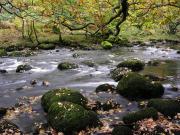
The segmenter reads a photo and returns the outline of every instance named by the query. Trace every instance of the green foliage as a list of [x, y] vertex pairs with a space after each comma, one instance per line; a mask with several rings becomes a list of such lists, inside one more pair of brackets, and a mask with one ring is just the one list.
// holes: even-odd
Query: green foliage
[[168, 116], [172, 117], [176, 115], [178, 113], [180, 113], [180, 102], [176, 101], [178, 100], [168, 99], [152, 99], [148, 102], [148, 106], [151, 107], [155, 108], [156, 109], [160, 112], [166, 116]]
[[66, 101], [81, 105], [84, 107], [86, 107], [87, 101], [87, 100], [83, 95], [78, 92], [77, 91], [65, 88], [61, 88], [59, 89], [51, 90], [44, 94], [41, 100], [41, 102], [42, 106], [46, 112], [47, 112], [49, 108], [51, 105], [52, 104], [55, 102], [61, 102]]
[[78, 131], [86, 128], [87, 127], [97, 126], [99, 121], [97, 116], [94, 112], [86, 110], [81, 106], [80, 105], [68, 102], [54, 102], [50, 107], [48, 113], [48, 121], [53, 128], [57, 131], [62, 132], [66, 134], [71, 134], [75, 131]]
[[113, 47], [112, 43], [111, 43], [107, 41], [103, 41], [102, 40], [101, 45], [103, 49], [107, 49], [107, 50], [112, 48]]
[[7, 52], [3, 49], [0, 49], [0, 57], [5, 56], [7, 56]]
[[53, 44], [41, 44], [37, 47], [39, 47], [39, 49], [47, 50], [51, 50], [55, 49], [56, 46]]
[[125, 126], [118, 126], [114, 128], [112, 132], [112, 135], [133, 135], [133, 133], [131, 129], [129, 127]]
[[131, 124], [138, 121], [142, 120], [146, 118], [150, 118], [157, 119], [158, 117], [158, 112], [153, 108], [147, 108], [136, 112], [132, 112], [128, 114], [123, 117], [123, 122], [126, 124]]
[[149, 80], [147, 79], [143, 76], [137, 73], [129, 73], [123, 77], [119, 82], [117, 88], [117, 92], [126, 97], [132, 100], [145, 99], [160, 97], [162, 96], [164, 92], [164, 88], [163, 88], [162, 84], [158, 83], [153, 83]]
[[67, 62], [63, 62], [58, 65], [58, 69], [61, 70], [74, 69], [78, 67], [79, 66], [74, 63]]
[[132, 70], [133, 71], [139, 71], [143, 69], [145, 65], [145, 63], [141, 61], [136, 59], [131, 59], [133, 60], [128, 60], [120, 63], [116, 66], [119, 67], [126, 67]]

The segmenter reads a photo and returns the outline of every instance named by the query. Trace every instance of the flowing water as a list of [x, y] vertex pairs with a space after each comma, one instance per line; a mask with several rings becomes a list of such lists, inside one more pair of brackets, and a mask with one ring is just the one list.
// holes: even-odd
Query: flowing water
[[[94, 91], [97, 86], [101, 84], [106, 83], [117, 85], [117, 83], [110, 78], [109, 74], [110, 70], [114, 68], [119, 63], [124, 60], [132, 58], [137, 58], [147, 62], [150, 60], [158, 59], [163, 60], [167, 60], [169, 61], [156, 67], [150, 66], [146, 66], [145, 70], [141, 73], [151, 73], [160, 75], [164, 77], [168, 77], [168, 81], [163, 82], [164, 87], [166, 88], [165, 92], [164, 97], [169, 98], [174, 98], [180, 96], [180, 92], [176, 92], [169, 90], [172, 84], [180, 88], [180, 55], [174, 50], [169, 49], [165, 49], [162, 47], [158, 48], [150, 46], [151, 47], [140, 47], [136, 46], [131, 48], [122, 48], [109, 51], [98, 50], [92, 51], [71, 51], [67, 49], [59, 49], [59, 51], [54, 50], [52, 51], [43, 51], [39, 52], [36, 56], [27, 57], [9, 58], [0, 58], [0, 69], [5, 69], [9, 72], [6, 74], [0, 74], [0, 107], [9, 107], [13, 106], [18, 102], [21, 97], [39, 96], [51, 89], [62, 87], [67, 87], [76, 89], [81, 91], [84, 95], [90, 99], [96, 100], [105, 101], [109, 99], [113, 99], [122, 105], [122, 112], [116, 114], [105, 116], [101, 116], [102, 118], [117, 120], [117, 117], [120, 118], [128, 111], [137, 110], [137, 102], [130, 102], [121, 96], [117, 94], [103, 93], [95, 94]], [[47, 122], [45, 117], [39, 101], [32, 106], [34, 112], [31, 116], [27, 113], [22, 113], [12, 119], [13, 122], [19, 126], [21, 130], [27, 133], [32, 132], [34, 123], [37, 122]], [[71, 70], [63, 71], [59, 71], [57, 68], [58, 63], [65, 61], [76, 63], [79, 65], [79, 68]], [[22, 73], [16, 73], [15, 71], [17, 66], [25, 63], [30, 65], [34, 68], [32, 70]], [[91, 60], [97, 65], [94, 67], [88, 67], [82, 63], [86, 60]], [[33, 88], [30, 84], [30, 80], [37, 80], [38, 83]], [[47, 87], [41, 85], [44, 80], [50, 81], [50, 85]], [[72, 57], [75, 52], [79, 55], [77, 58]]]

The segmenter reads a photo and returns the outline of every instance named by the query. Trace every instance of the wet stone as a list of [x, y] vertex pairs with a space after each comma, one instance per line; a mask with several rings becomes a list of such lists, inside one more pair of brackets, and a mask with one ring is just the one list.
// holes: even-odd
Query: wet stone
[[0, 69], [0, 73], [5, 74], [3, 73], [8, 73], [7, 70]]

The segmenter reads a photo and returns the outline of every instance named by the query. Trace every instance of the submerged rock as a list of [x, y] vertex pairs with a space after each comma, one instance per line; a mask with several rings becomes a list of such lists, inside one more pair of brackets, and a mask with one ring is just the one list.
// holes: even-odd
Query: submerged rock
[[50, 106], [55, 102], [61, 102], [66, 101], [81, 105], [86, 108], [87, 100], [82, 94], [77, 91], [70, 89], [65, 88], [61, 88], [59, 89], [51, 90], [45, 93], [42, 98], [41, 101], [42, 106], [46, 112], [47, 112]]
[[113, 46], [112, 43], [111, 43], [107, 41], [103, 41], [102, 43], [101, 41], [101, 47], [104, 49], [109, 50], [107, 49], [112, 49]]
[[61, 70], [73, 69], [78, 68], [78, 65], [74, 63], [67, 62], [63, 62], [58, 65], [58, 69]]
[[132, 128], [130, 128], [127, 126], [117, 126], [113, 129], [112, 134], [113, 135], [133, 135], [133, 133], [131, 129]]
[[131, 59], [133, 60], [128, 60], [120, 63], [116, 66], [119, 67], [117, 68], [124, 67], [131, 69], [133, 71], [138, 71], [143, 70], [143, 69], [145, 65], [145, 63], [141, 61], [136, 59]]
[[162, 84], [158, 83], [151, 82], [151, 81], [147, 79], [143, 76], [137, 73], [129, 73], [121, 79], [118, 84], [117, 88], [117, 92], [126, 97], [129, 99], [134, 100], [142, 99], [157, 98], [162, 96], [164, 92], [164, 86], [163, 88]]
[[131, 72], [131, 70], [125, 67], [119, 67], [121, 68], [116, 68], [111, 71], [110, 70], [110, 74], [111, 78], [115, 80], [116, 81], [117, 81], [121, 80], [123, 76], [130, 72]]
[[0, 73], [5, 74], [3, 73], [8, 73], [7, 70], [0, 69]]
[[23, 65], [19, 65], [16, 70], [17, 73], [21, 73], [22, 72], [31, 70], [33, 68], [29, 65], [25, 64]]
[[148, 104], [147, 106], [155, 108], [157, 110], [166, 116], [168, 116], [172, 117], [176, 115], [178, 113], [180, 113], [180, 102], [176, 101], [178, 100], [168, 99], [151, 99], [148, 103]]
[[65, 133], [66, 134], [71, 134], [76, 131], [79, 131], [86, 128], [87, 127], [94, 127], [98, 125], [99, 121], [96, 113], [92, 111], [89, 111], [85, 109], [81, 106], [80, 105], [68, 102], [54, 102], [50, 107], [48, 113], [48, 120], [50, 124], [56, 131]]
[[99, 93], [97, 92], [114, 92], [115, 90], [115, 86], [113, 85], [108, 84], [106, 83], [107, 84], [102, 84], [97, 87], [95, 91], [95, 92]]
[[150, 60], [152, 61], [148, 61], [147, 65], [148, 63], [148, 66], [157, 66], [161, 64], [161, 61], [159, 60]]
[[126, 114], [123, 118], [123, 122], [126, 124], [131, 124], [140, 120], [142, 120], [146, 118], [150, 118], [157, 119], [158, 117], [158, 112], [153, 108], [147, 108], [142, 110], [134, 112], [133, 112]]

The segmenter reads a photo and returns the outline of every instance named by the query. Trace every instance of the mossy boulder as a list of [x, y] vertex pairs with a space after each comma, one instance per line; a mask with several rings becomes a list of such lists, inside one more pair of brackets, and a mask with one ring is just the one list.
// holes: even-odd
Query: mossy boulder
[[131, 70], [125, 67], [119, 67], [121, 68], [116, 68], [110, 71], [110, 74], [111, 78], [115, 80], [116, 81], [117, 81], [121, 80], [123, 76], [130, 72], [131, 72]]
[[157, 119], [158, 117], [158, 113], [156, 109], [152, 108], [147, 108], [139, 111], [133, 112], [131, 112], [129, 113], [123, 117], [123, 122], [126, 124], [131, 124], [138, 121], [142, 120], [146, 118], [150, 118]]
[[61, 70], [73, 69], [78, 68], [78, 65], [74, 63], [67, 62], [63, 62], [59, 64], [58, 65], [58, 69]]
[[89, 111], [85, 109], [80, 105], [68, 102], [54, 102], [50, 107], [48, 113], [48, 121], [49, 123], [56, 131], [65, 133], [66, 134], [71, 135], [73, 132], [78, 131], [79, 131], [86, 128], [87, 127], [93, 127], [97, 126], [99, 121], [96, 113], [92, 111]]
[[39, 49], [46, 50], [51, 50], [55, 49], [56, 46], [53, 44], [41, 44], [37, 47], [39, 47]]
[[97, 92], [111, 92], [115, 91], [115, 86], [113, 85], [108, 84], [106, 83], [107, 84], [102, 84], [97, 87], [95, 91], [95, 92], [99, 93]]
[[125, 126], [117, 126], [113, 129], [112, 134], [113, 135], [133, 135], [133, 132], [132, 131], [129, 127]]
[[32, 56], [34, 53], [33, 52], [29, 50], [24, 50], [26, 51], [14, 51], [10, 52], [8, 56], [17, 57], [25, 57]]
[[148, 103], [148, 105], [147, 106], [155, 108], [157, 110], [166, 116], [170, 116], [171, 117], [175, 116], [177, 113], [180, 113], [180, 102], [176, 100], [170, 99], [151, 99]]
[[153, 98], [157, 98], [162, 96], [164, 92], [164, 88], [161, 83], [156, 83], [152, 82], [143, 76], [137, 73], [128, 73], [127, 75], [123, 76], [123, 77], [119, 82], [117, 86], [117, 92], [131, 100], [146, 99]]
[[133, 71], [138, 71], [143, 70], [143, 69], [145, 65], [145, 63], [140, 60], [134, 59], [130, 60], [127, 60], [122, 62], [117, 65], [118, 69], [120, 67], [125, 67], [131, 69]]
[[59, 89], [51, 90], [45, 93], [42, 98], [41, 101], [42, 106], [46, 112], [47, 112], [52, 103], [57, 102], [62, 102], [66, 101], [81, 105], [81, 106], [86, 107], [87, 101], [87, 100], [80, 92], [66, 88], [61, 88]]
[[23, 65], [19, 65], [16, 69], [17, 74], [18, 73], [22, 73], [22, 72], [31, 70], [33, 68], [29, 65], [25, 64]]
[[0, 49], [0, 57], [5, 56], [7, 56], [7, 52], [3, 49]]
[[101, 47], [104, 49], [109, 50], [107, 49], [112, 49], [113, 46], [112, 43], [111, 43], [107, 41], [102, 41], [101, 43]]

